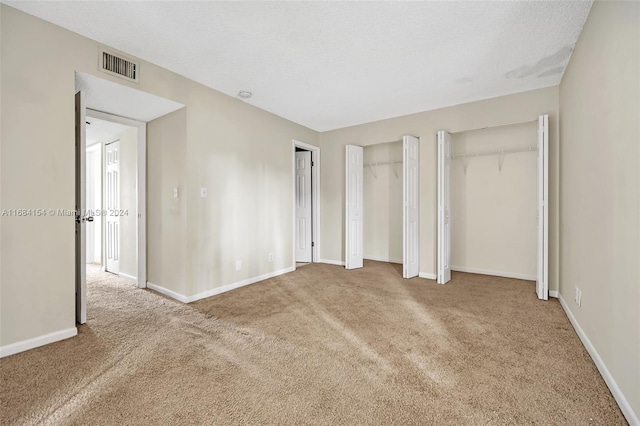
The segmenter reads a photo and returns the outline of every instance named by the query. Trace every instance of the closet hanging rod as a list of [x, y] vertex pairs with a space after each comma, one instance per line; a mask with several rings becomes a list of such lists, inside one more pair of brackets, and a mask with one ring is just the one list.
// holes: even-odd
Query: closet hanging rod
[[400, 140], [387, 141], [381, 142], [377, 142], [373, 144], [369, 145], [367, 145], [364, 147], [370, 146], [374, 146], [386, 144], [399, 143], [403, 141], [403, 139], [398, 139]]
[[537, 117], [536, 119], [518, 122], [507, 123], [503, 124], [496, 125], [492, 125], [478, 128], [461, 130], [453, 132], [448, 132], [451, 134], [455, 134], [473, 131], [489, 129], [494, 128], [510, 126], [524, 124], [537, 122], [538, 121]]
[[403, 161], [401, 159], [400, 161], [396, 161], [378, 162], [370, 162], [365, 164], [369, 166], [374, 166], [392, 164], [396, 164], [403, 163]]
[[457, 155], [451, 157], [452, 159], [473, 157], [490, 156], [505, 154], [523, 153], [528, 152], [533, 152], [537, 151], [537, 146], [531, 146], [526, 148], [506, 150], [501, 150], [486, 152], [481, 152], [465, 154]]

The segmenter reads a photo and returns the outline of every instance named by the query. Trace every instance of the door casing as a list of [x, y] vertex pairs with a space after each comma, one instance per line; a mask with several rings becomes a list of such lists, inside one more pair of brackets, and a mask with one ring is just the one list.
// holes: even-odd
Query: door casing
[[310, 151], [313, 165], [311, 171], [312, 183], [311, 187], [312, 201], [312, 262], [316, 263], [320, 262], [320, 199], [320, 166], [321, 160], [319, 147], [300, 141], [294, 139], [292, 142], [292, 158], [291, 162], [292, 166], [292, 227], [293, 231], [292, 238], [292, 262], [294, 269], [296, 266], [296, 257], [295, 253], [296, 235], [296, 222], [295, 218], [296, 214], [296, 182], [295, 163], [296, 159], [295, 154], [296, 147]]
[[295, 151], [296, 162], [295, 166], [296, 182], [296, 194], [295, 198], [296, 208], [296, 244], [294, 248], [296, 255], [296, 262], [311, 262], [313, 245], [313, 218], [312, 211], [313, 199], [311, 191], [312, 181], [311, 175], [313, 167], [311, 158], [313, 154], [309, 151]]

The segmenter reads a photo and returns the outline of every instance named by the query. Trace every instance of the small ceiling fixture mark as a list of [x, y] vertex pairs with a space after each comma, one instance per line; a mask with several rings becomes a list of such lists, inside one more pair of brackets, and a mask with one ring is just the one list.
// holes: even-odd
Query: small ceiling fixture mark
[[238, 96], [245, 99], [251, 98], [253, 92], [247, 91], [242, 90], [238, 92]]

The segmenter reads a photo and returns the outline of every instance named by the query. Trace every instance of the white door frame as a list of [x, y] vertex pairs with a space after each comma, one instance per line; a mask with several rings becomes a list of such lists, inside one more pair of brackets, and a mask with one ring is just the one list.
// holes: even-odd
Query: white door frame
[[[136, 184], [137, 196], [137, 211], [138, 215], [137, 228], [137, 261], [138, 267], [136, 281], [138, 288], [146, 288], [147, 267], [146, 262], [147, 249], [146, 244], [146, 141], [146, 123], [98, 111], [87, 109], [87, 116], [93, 118], [117, 123], [137, 128], [137, 180]], [[104, 249], [102, 250], [103, 266], [105, 260]], [[102, 147], [104, 159], [104, 142]]]
[[87, 217], [85, 213], [86, 192], [85, 188], [86, 182], [86, 92], [78, 91], [75, 95], [74, 127], [75, 131], [75, 148], [74, 153], [75, 161], [74, 204], [76, 212], [74, 216], [75, 244], [75, 313], [76, 323], [82, 324], [86, 323], [87, 310], [86, 261], [86, 225]]
[[293, 139], [292, 142], [292, 162], [291, 160], [292, 168], [292, 225], [293, 232], [292, 239], [292, 263], [295, 270], [296, 266], [295, 252], [296, 230], [296, 222], [295, 218], [296, 206], [295, 200], [296, 194], [295, 155], [295, 147], [311, 151], [312, 165], [311, 177], [312, 181], [311, 189], [312, 203], [312, 263], [318, 263], [320, 258], [320, 169], [320, 147]]
[[296, 244], [294, 249], [296, 254], [296, 262], [308, 263], [312, 261], [313, 239], [313, 232], [312, 203], [313, 199], [311, 191], [312, 180], [311, 176], [312, 168], [312, 152], [305, 150], [300, 150], [296, 149], [295, 155], [296, 159], [295, 171], [296, 175]]

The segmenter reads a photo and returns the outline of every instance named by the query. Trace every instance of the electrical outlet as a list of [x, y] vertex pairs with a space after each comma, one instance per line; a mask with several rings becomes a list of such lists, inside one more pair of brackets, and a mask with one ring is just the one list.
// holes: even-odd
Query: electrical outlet
[[274, 255], [273, 253], [269, 253], [268, 256], [268, 260], [269, 262], [273, 262], [274, 260]]
[[177, 199], [179, 195], [178, 192], [178, 187], [174, 187], [173, 190], [173, 198]]
[[240, 271], [242, 268], [242, 262], [241, 260], [237, 260], [235, 264], [235, 267], [236, 271]]

